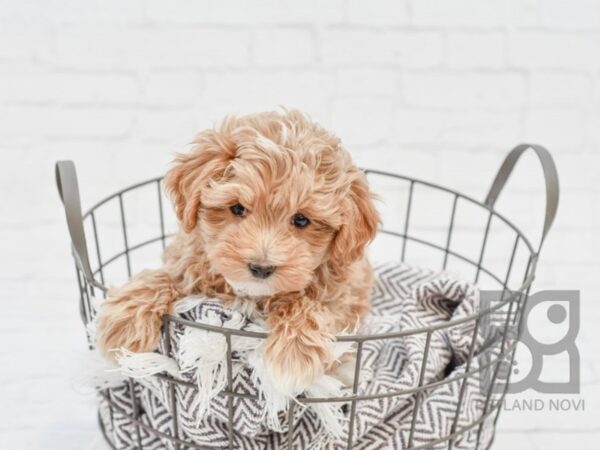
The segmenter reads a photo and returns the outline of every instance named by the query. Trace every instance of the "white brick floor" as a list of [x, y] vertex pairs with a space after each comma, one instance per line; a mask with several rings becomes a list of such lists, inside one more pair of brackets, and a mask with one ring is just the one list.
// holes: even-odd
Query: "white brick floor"
[[[0, 322], [0, 449], [100, 449], [92, 397], [82, 394], [76, 375], [86, 346], [76, 307], [76, 290], [63, 217], [53, 184], [53, 162], [58, 159], [74, 159], [79, 169], [83, 202], [87, 206], [122, 186], [163, 172], [173, 152], [185, 147], [195, 133], [228, 113], [271, 109], [283, 105], [301, 108], [340, 135], [360, 165], [393, 170], [445, 184], [482, 199], [505, 151], [520, 140], [544, 143], [555, 155], [561, 178], [562, 197], [559, 214], [539, 264], [537, 289], [581, 289], [582, 317], [578, 341], [581, 357], [583, 412], [504, 412], [500, 421], [496, 449], [598, 448], [600, 397], [600, 307], [594, 296], [600, 265], [600, 184], [600, 3], [593, 0], [434, 1], [276, 0], [185, 0], [168, 2], [155, 0], [0, 0], [0, 281], [3, 310]], [[540, 171], [530, 155], [512, 179], [498, 206], [530, 235], [540, 229], [543, 206]], [[550, 365], [552, 373], [562, 373], [564, 363]]]

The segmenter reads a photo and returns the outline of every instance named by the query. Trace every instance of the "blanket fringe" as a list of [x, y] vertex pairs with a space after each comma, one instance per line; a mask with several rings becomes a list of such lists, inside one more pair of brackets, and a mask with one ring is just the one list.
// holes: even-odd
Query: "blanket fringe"
[[179, 372], [178, 367], [174, 360], [164, 355], [157, 353], [134, 353], [122, 347], [116, 354], [116, 359], [122, 374], [127, 377], [131, 377], [139, 379], [150, 377], [150, 376], [165, 372], [174, 377], [179, 377]]

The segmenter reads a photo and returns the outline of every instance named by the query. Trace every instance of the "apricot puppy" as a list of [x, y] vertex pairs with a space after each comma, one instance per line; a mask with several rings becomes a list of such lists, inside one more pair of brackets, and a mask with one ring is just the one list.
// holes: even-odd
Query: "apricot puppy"
[[163, 254], [164, 266], [157, 270], [147, 270], [134, 277], [121, 288], [112, 290], [98, 313], [98, 346], [105, 354], [122, 347], [138, 352], [154, 350], [158, 346], [162, 317], [173, 310], [174, 303], [185, 296], [199, 294], [218, 298], [228, 307], [240, 307], [240, 299], [266, 321], [270, 334], [264, 345], [264, 357], [273, 379], [280, 391], [293, 392], [307, 386], [333, 363], [328, 348], [328, 339], [345, 329], [352, 328], [368, 309], [373, 274], [365, 255], [365, 247], [375, 236], [379, 220], [363, 173], [355, 166], [337, 138], [297, 111], [263, 113], [228, 118], [218, 127], [199, 134], [190, 153], [177, 155], [174, 165], [165, 178], [165, 186], [173, 201], [180, 226], [178, 234]]

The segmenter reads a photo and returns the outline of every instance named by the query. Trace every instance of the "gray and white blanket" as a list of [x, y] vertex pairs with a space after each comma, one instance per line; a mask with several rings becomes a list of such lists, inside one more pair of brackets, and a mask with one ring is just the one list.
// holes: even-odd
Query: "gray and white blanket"
[[[179, 448], [229, 448], [228, 415], [232, 406], [233, 424], [231, 435], [235, 449], [285, 449], [290, 435], [293, 449], [346, 449], [349, 434], [351, 402], [321, 403], [302, 403], [302, 397], [341, 397], [353, 394], [342, 364], [337, 374], [323, 376], [296, 398], [273, 391], [262, 363], [260, 339], [232, 336], [233, 365], [232, 370], [233, 392], [243, 395], [233, 397], [231, 405], [223, 391], [227, 386], [226, 345], [224, 335], [172, 324], [167, 357], [163, 341], [161, 352], [149, 354], [124, 354], [120, 362], [126, 378], [118, 385], [100, 390], [100, 418], [108, 438], [116, 449], [153, 449], [173, 449], [172, 443], [142, 426], [136, 426], [128, 417], [138, 415], [142, 424], [196, 446]], [[460, 378], [467, 368], [472, 371], [499, 351], [499, 340], [492, 326], [475, 328], [474, 320], [449, 328], [440, 328], [430, 333], [428, 351], [425, 360], [427, 333], [403, 335], [392, 338], [368, 340], [363, 343], [358, 394], [370, 397], [356, 402], [352, 436], [354, 449], [403, 449], [421, 445], [427, 448], [448, 448], [448, 441], [434, 442], [466, 427], [466, 431], [457, 435], [453, 448], [461, 449], [486, 448], [493, 434], [492, 418], [486, 418], [481, 426], [468, 427], [483, 416], [486, 391], [481, 374]], [[362, 334], [384, 334], [446, 323], [476, 313], [479, 307], [479, 292], [473, 285], [444, 274], [400, 264], [387, 264], [376, 267], [376, 282], [372, 297], [372, 310], [360, 329]], [[178, 303], [177, 314], [184, 319], [219, 326], [254, 331], [265, 330], [237, 312], [225, 310], [216, 300], [189, 298]], [[334, 353], [340, 355], [352, 350], [349, 343], [332, 343]], [[174, 386], [156, 373], [162, 373], [185, 380], [187, 384]], [[457, 378], [449, 383], [440, 383], [425, 390], [413, 390], [421, 386], [448, 379]], [[288, 406], [293, 402], [293, 427], [289, 433]], [[412, 394], [388, 395], [393, 392], [412, 390]], [[471, 352], [475, 355], [470, 365], [465, 364]], [[354, 359], [345, 364], [353, 373]], [[119, 406], [109, 408], [106, 397]], [[477, 358], [485, 352], [488, 358]]]

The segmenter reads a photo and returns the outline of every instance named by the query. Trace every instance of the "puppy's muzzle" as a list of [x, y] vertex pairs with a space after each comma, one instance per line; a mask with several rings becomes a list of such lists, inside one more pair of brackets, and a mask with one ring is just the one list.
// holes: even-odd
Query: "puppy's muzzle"
[[272, 275], [276, 268], [275, 266], [266, 266], [250, 263], [248, 267], [252, 275], [256, 278], [265, 279]]

